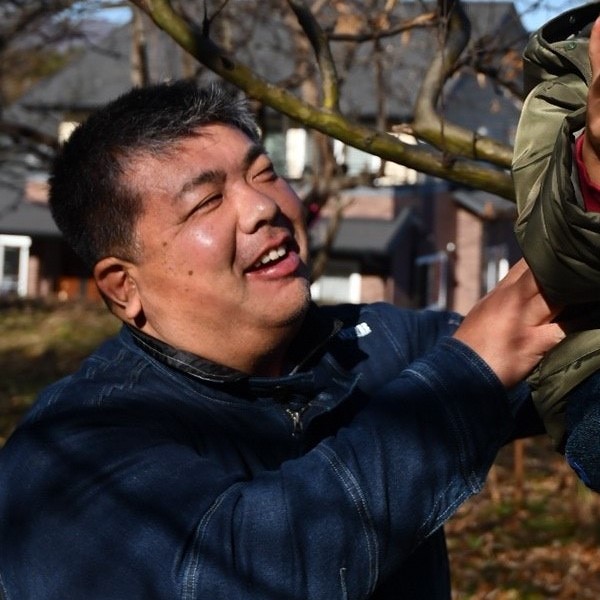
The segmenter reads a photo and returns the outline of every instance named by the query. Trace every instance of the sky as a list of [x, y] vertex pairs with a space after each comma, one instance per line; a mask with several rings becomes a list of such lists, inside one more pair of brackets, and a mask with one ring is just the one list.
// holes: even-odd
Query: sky
[[[523, 23], [525, 27], [528, 31], [533, 31], [537, 29], [547, 21], [565, 11], [587, 3], [585, 0], [514, 0], [517, 11], [521, 14]], [[539, 6], [539, 8], [534, 7]]]

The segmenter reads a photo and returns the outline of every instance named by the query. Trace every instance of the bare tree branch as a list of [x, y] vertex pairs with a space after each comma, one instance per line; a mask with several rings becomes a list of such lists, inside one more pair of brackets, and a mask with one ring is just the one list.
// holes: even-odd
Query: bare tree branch
[[147, 85], [150, 80], [146, 39], [145, 34], [141, 11], [134, 8], [133, 12], [132, 31], [132, 35], [131, 76], [133, 84], [138, 86]]
[[[299, 99], [289, 92], [276, 86], [257, 76], [253, 71], [224, 52], [211, 40], [204, 36], [192, 25], [175, 12], [168, 0], [131, 0], [138, 6], [162, 29], [182, 47], [206, 66], [225, 79], [245, 91], [247, 95], [304, 124], [364, 151], [431, 175], [491, 192], [511, 200], [514, 196], [512, 181], [509, 173], [467, 160], [444, 161], [439, 153], [405, 144], [390, 134], [373, 129], [347, 119], [341, 114], [313, 106]], [[486, 159], [498, 165], [498, 158], [486, 149], [491, 145], [497, 150], [503, 149], [494, 142], [483, 139], [474, 140], [472, 134], [468, 144], [444, 144], [444, 148], [475, 159]], [[506, 160], [500, 159], [501, 166], [507, 166]]]
[[[19, 4], [19, 9], [16, 13], [16, 17], [13, 21], [9, 18], [4, 18], [0, 38], [0, 51], [2, 51], [11, 40], [40, 18], [51, 14], [59, 12], [73, 5], [77, 0], [53, 0], [49, 2], [28, 3]], [[8, 9], [8, 4], [3, 8]]]
[[[452, 1], [443, 21], [446, 25], [441, 32], [440, 45], [423, 80], [414, 109], [413, 132], [420, 138], [445, 151], [446, 160], [453, 160], [453, 156], [468, 156], [476, 160], [486, 160], [508, 169], [511, 165], [512, 149], [506, 145], [488, 138], [480, 137], [473, 131], [448, 123], [438, 110], [444, 85], [450, 75], [454, 70], [456, 62], [467, 45], [470, 34], [470, 22], [460, 3]], [[441, 10], [445, 10], [446, 0], [440, 0]]]
[[311, 281], [316, 281], [324, 274], [328, 260], [340, 226], [342, 221], [344, 211], [351, 202], [351, 200], [342, 201], [339, 194], [334, 194], [332, 198], [333, 212], [328, 225], [323, 244], [311, 261]]
[[339, 92], [338, 79], [334, 63], [328, 43], [327, 37], [315, 19], [311, 11], [302, 0], [288, 0], [289, 5], [296, 16], [298, 21], [310, 42], [315, 54], [322, 80], [322, 105], [325, 110], [339, 111]]
[[6, 107], [22, 94], [34, 82], [64, 65], [69, 58], [73, 56], [76, 48], [80, 48], [89, 42], [85, 27], [84, 15], [91, 14], [106, 6], [115, 7], [116, 3], [109, 0], [89, 0], [84, 3], [73, 0], [1, 0], [0, 5], [0, 133], [2, 144], [0, 151], [0, 164], [14, 174], [30, 168], [42, 168], [51, 158], [58, 145], [57, 138], [35, 128], [24, 122], [17, 122], [18, 118], [7, 116], [11, 113]]
[[342, 41], [359, 43], [391, 37], [410, 30], [420, 28], [431, 28], [436, 26], [438, 22], [438, 18], [436, 12], [427, 12], [412, 19], [404, 20], [395, 26], [385, 30], [381, 30], [356, 34], [328, 32], [327, 35], [330, 41], [338, 42]]

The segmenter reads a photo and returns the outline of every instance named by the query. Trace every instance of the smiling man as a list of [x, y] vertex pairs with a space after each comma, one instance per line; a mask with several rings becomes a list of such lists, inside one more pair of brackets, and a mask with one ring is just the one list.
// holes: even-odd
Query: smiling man
[[103, 258], [96, 263], [95, 276], [101, 290], [111, 302], [117, 316], [152, 336], [207, 359], [248, 373], [275, 374], [281, 369], [282, 352], [300, 325], [309, 303], [308, 252], [302, 207], [290, 186], [275, 173], [272, 163], [258, 142], [236, 127], [223, 124], [208, 124], [175, 144], [165, 155], [141, 154], [127, 161], [127, 186], [144, 200], [144, 208], [137, 222], [136, 233], [140, 248], [139, 261], [124, 261], [114, 256]]
[[392, 598], [437, 600], [451, 597], [443, 525], [460, 503], [479, 490], [498, 449], [515, 435], [540, 431], [526, 386], [518, 383], [564, 335], [526, 265], [522, 263], [461, 322], [456, 314], [409, 311], [384, 304], [318, 307], [310, 302], [307, 237], [300, 199], [274, 170], [246, 106], [217, 87], [198, 89], [191, 83], [181, 82], [134, 90], [98, 111], [76, 130], [57, 158], [51, 180], [51, 208], [65, 237], [91, 269], [109, 307], [124, 324], [119, 336], [98, 349], [75, 374], [47, 388], [0, 453], [0, 598], [6, 599], [275, 599]]

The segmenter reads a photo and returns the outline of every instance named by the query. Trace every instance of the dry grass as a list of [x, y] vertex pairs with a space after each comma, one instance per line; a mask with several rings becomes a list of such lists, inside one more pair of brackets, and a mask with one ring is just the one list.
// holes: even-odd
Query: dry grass
[[102, 304], [54, 304], [35, 302], [22, 302], [0, 306], [0, 400], [0, 445], [12, 429], [15, 421], [31, 403], [41, 388], [76, 369], [80, 361], [104, 339], [115, 333], [119, 327], [119, 323]]
[[600, 598], [600, 496], [582, 485], [560, 455], [554, 452], [547, 438], [543, 437], [525, 442], [525, 468], [522, 486], [518, 485], [513, 466], [512, 445], [501, 452], [494, 467], [495, 490], [489, 481], [482, 493], [465, 504], [448, 524], [447, 529], [453, 577], [454, 600], [580, 600]]

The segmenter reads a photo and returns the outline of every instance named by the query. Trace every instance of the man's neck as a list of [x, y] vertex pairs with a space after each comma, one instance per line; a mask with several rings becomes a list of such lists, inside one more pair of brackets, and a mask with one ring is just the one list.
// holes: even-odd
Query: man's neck
[[[235, 382], [253, 375], [271, 377], [294, 371], [301, 370], [329, 339], [338, 332], [341, 324], [324, 315], [314, 304], [286, 342], [285, 346], [274, 345], [271, 352], [264, 347], [262, 353], [253, 353], [251, 361], [239, 362], [245, 368], [240, 368], [229, 362], [225, 363], [178, 348], [144, 332], [132, 325], [127, 325], [136, 343], [149, 354], [158, 360], [201, 379], [216, 382]], [[298, 334], [304, 324], [304, 329]]]
[[288, 356], [290, 347], [303, 325], [304, 317], [295, 323], [276, 329], [271, 328], [267, 331], [252, 335], [245, 338], [241, 335], [234, 344], [228, 345], [226, 354], [223, 359], [215, 361], [252, 376], [276, 377], [283, 374], [292, 367]]

